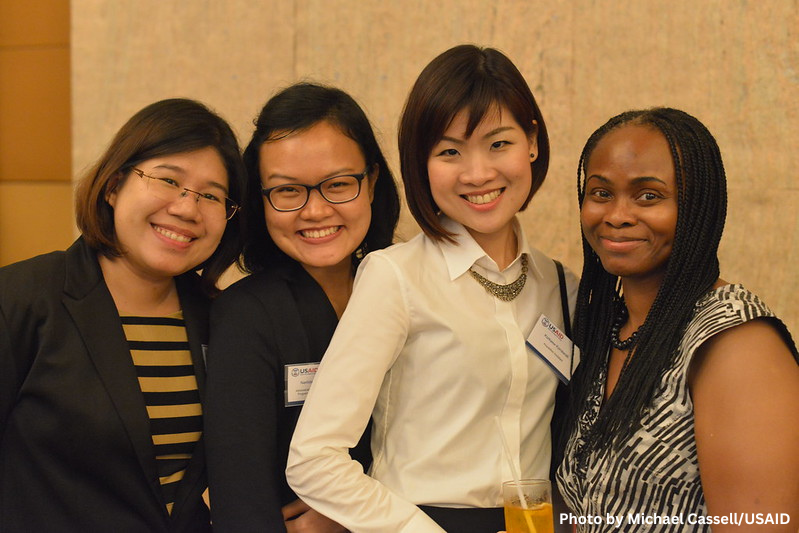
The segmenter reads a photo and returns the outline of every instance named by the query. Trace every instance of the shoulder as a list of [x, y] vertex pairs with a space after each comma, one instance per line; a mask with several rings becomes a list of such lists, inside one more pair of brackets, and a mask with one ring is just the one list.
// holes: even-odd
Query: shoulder
[[227, 316], [239, 317], [243, 314], [268, 313], [276, 317], [286, 313], [290, 313], [299, 306], [314, 306], [323, 304], [324, 293], [309, 274], [297, 265], [289, 268], [275, 268], [252, 274], [234, 283], [215, 298], [211, 311], [217, 315], [224, 313]]
[[[530, 247], [527, 251], [531, 257], [532, 262], [541, 274], [544, 283], [558, 285], [559, 279], [557, 271], [556, 260], [551, 258], [536, 248]], [[562, 261], [558, 261], [563, 267], [566, 284], [569, 292], [576, 291], [579, 283], [579, 279]]]
[[773, 317], [774, 313], [769, 308], [758, 296], [739, 284], [728, 284], [711, 290], [696, 302], [696, 312], [692, 322], [697, 322], [717, 319], [723, 315], [727, 320], [742, 323], [754, 318], [765, 317]]
[[423, 256], [430, 253], [433, 249], [438, 250], [438, 245], [423, 233], [420, 233], [406, 241], [393, 244], [383, 249], [372, 252], [365, 257], [383, 257], [390, 261], [400, 263], [414, 262]]
[[8, 284], [15, 282], [40, 281], [49, 276], [55, 271], [59, 270], [63, 270], [66, 262], [66, 252], [62, 251], [55, 251], [8, 265], [0, 268], [0, 282]]
[[697, 353], [691, 366], [707, 365], [709, 360], [719, 360], [729, 364], [736, 363], [745, 367], [769, 365], [772, 358], [791, 360], [797, 357], [796, 347], [787, 329], [784, 325], [758, 296], [739, 285], [725, 285], [711, 291], [697, 302], [695, 315], [687, 328], [684, 343], [696, 348]]
[[695, 306], [694, 314], [685, 331], [682, 344], [683, 348], [689, 351], [724, 331], [739, 326], [755, 319], [767, 319], [776, 327], [775, 332], [787, 334], [787, 330], [770, 309], [758, 296], [739, 284], [728, 284], [711, 290], [698, 300]]
[[265, 302], [278, 299], [279, 287], [286, 287], [286, 282], [281, 277], [273, 275], [270, 270], [249, 275], [235, 282], [220, 293], [214, 300], [212, 308], [216, 310], [222, 308], [229, 309], [245, 309], [261, 305]]
[[439, 245], [421, 233], [408, 241], [391, 245], [387, 248], [369, 253], [360, 264], [358, 271], [359, 278], [364, 272], [380, 272], [389, 273], [393, 271], [403, 277], [414, 277], [414, 273], [430, 269], [437, 261], [443, 264], [443, 256]]
[[66, 252], [57, 251], [35, 257], [0, 268], [0, 301], [6, 301], [17, 298], [30, 299], [32, 294], [40, 295], [55, 290], [60, 293], [63, 289], [64, 283], [66, 260]]

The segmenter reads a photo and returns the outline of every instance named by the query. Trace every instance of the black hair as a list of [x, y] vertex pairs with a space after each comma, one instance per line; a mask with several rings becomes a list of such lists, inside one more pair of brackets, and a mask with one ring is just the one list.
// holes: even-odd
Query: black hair
[[[639, 428], [643, 417], [662, 384], [663, 375], [674, 362], [684, 331], [690, 321], [696, 301], [713, 287], [719, 276], [718, 248], [726, 217], [726, 177], [720, 152], [714, 137], [700, 121], [685, 112], [667, 107], [625, 112], [612, 118], [591, 135], [582, 152], [578, 168], [578, 199], [581, 206], [585, 198], [586, 167], [595, 147], [610, 132], [626, 125], [639, 125], [651, 127], [662, 133], [669, 145], [674, 168], [677, 197], [677, 220], [673, 245], [662, 283], [644, 322], [638, 330], [638, 339], [623, 368], [613, 393], [603, 406], [588, 438], [585, 452], [622, 442]], [[604, 270], [599, 258], [583, 236], [583, 268], [575, 311], [574, 340], [584, 355], [574, 377], [568, 420], [572, 432], [591, 394], [601, 385], [596, 378], [604, 374], [614, 313], [620, 296], [620, 279]]]
[[[285, 88], [269, 99], [254, 122], [255, 128], [252, 139], [244, 151], [244, 163], [248, 173], [248, 191], [246, 195], [244, 210], [247, 228], [243, 252], [239, 265], [246, 271], [252, 273], [261, 271], [273, 264], [292, 261], [273, 241], [266, 228], [259, 160], [260, 147], [266, 142], [279, 139], [308, 129], [322, 121], [327, 121], [358, 144], [369, 169], [377, 168], [377, 177], [371, 209], [372, 215], [371, 222], [361, 248], [368, 251], [384, 248], [391, 244], [399, 216], [400, 206], [396, 183], [380, 148], [370, 123], [364, 112], [351, 96], [339, 89], [308, 82], [301, 82]], [[353, 267], [357, 266], [359, 259], [353, 253]]]

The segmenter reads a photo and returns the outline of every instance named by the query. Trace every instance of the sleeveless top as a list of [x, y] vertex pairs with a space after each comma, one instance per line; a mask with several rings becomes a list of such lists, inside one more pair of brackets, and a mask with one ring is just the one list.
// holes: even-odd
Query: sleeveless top
[[[675, 360], [664, 376], [662, 385], [642, 421], [641, 427], [625, 442], [612, 448], [607, 447], [584, 454], [580, 453], [585, 445], [585, 436], [597, 418], [604, 395], [606, 369], [598, 378], [566, 447], [563, 461], [557, 471], [557, 480], [560, 490], [574, 517], [584, 517], [578, 527], [579, 532], [599, 532], [638, 531], [657, 532], [710, 531], [710, 525], [698, 524], [707, 513], [698, 464], [694, 434], [693, 406], [687, 380], [689, 365], [697, 348], [715, 334], [753, 319], [766, 317], [775, 318], [771, 310], [755, 295], [740, 285], [726, 285], [710, 291], [696, 302], [694, 315], [686, 329]], [[609, 515], [618, 521], [612, 524]]]
[[183, 478], [202, 432], [203, 421], [199, 392], [182, 311], [165, 317], [120, 316], [126, 336], [149, 418], [159, 481], [167, 510], [171, 514], [180, 482]]

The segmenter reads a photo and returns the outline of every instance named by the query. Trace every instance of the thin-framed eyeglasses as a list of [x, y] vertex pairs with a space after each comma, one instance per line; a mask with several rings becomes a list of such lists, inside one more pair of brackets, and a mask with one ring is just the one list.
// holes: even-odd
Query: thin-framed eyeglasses
[[362, 180], [368, 176], [368, 168], [359, 174], [340, 175], [327, 178], [312, 186], [298, 183], [289, 183], [261, 189], [262, 194], [266, 197], [269, 203], [276, 211], [285, 212], [300, 210], [307, 204], [311, 191], [317, 190], [324, 200], [332, 204], [343, 204], [354, 200], [360, 195]]
[[175, 177], [159, 177], [149, 175], [137, 168], [131, 170], [142, 178], [147, 178], [147, 185], [148, 191], [158, 198], [168, 202], [174, 202], [184, 197], [189, 193], [196, 195], [196, 201], [201, 211], [214, 214], [224, 214], [226, 220], [230, 220], [240, 208], [238, 204], [226, 196], [209, 192], [200, 192], [182, 186]]

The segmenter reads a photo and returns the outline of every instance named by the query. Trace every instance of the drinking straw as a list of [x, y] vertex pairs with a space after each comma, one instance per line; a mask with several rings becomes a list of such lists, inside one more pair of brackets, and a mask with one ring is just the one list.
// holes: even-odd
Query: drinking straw
[[[494, 417], [500, 435], [506, 459], [510, 468], [513, 479], [521, 505], [524, 510], [528, 509], [527, 503], [521, 488], [520, 477], [512, 458], [509, 446], [498, 416]], [[536, 529], [532, 523], [532, 519], [528, 513], [523, 513], [527, 522], [528, 528], [531, 533], [536, 533]]]

